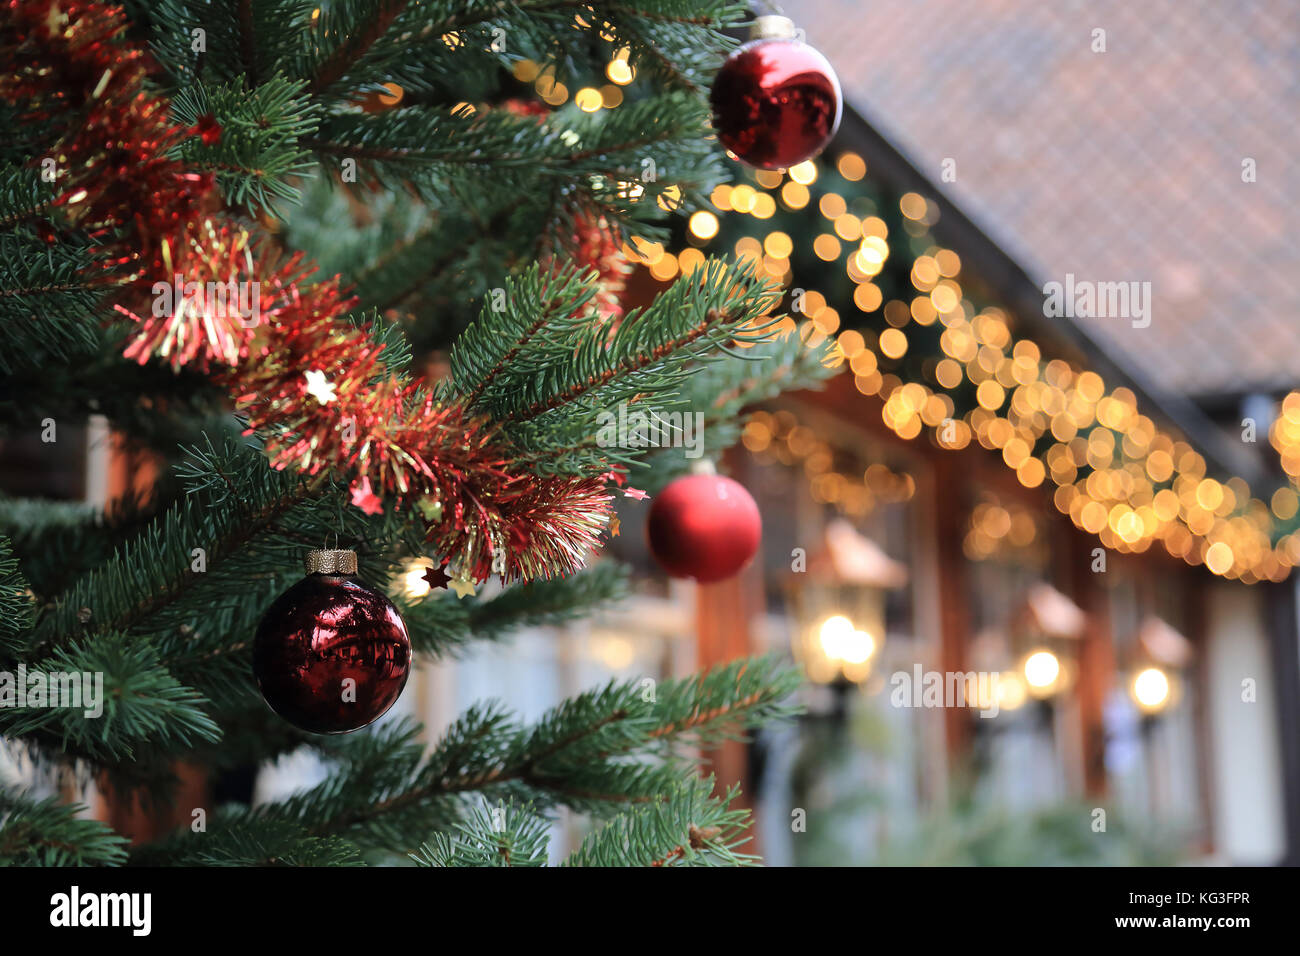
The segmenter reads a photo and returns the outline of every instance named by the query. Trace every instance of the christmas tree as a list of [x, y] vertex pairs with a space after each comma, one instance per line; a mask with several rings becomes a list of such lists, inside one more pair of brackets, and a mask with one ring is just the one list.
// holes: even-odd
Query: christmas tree
[[[102, 712], [50, 705], [33, 680], [10, 680], [0, 733], [47, 769], [76, 772], [119, 800], [168, 807], [181, 761], [212, 776], [311, 747], [330, 764], [328, 780], [283, 802], [215, 807], [206, 821], [138, 846], [66, 802], [0, 790], [0, 864], [353, 864], [396, 860], [449, 866], [545, 863], [548, 815], [563, 805], [590, 816], [593, 828], [569, 863], [651, 865], [746, 862], [746, 815], [702, 773], [693, 750], [783, 715], [798, 676], [771, 659], [748, 660], [647, 691], [641, 682], [612, 683], [569, 699], [532, 724], [494, 703], [470, 709], [429, 749], [409, 722], [391, 720], [342, 736], [388, 709], [414, 663], [527, 627], [586, 615], [624, 592], [628, 574], [603, 554], [615, 496], [655, 494], [689, 464], [679, 451], [601, 440], [600, 424], [622, 407], [668, 422], [675, 411], [705, 411], [710, 458], [734, 442], [745, 405], [821, 377], [825, 356], [773, 331], [782, 293], [743, 263], [709, 260], [640, 308], [624, 307], [624, 243], [665, 239], [727, 175], [728, 160], [711, 130], [707, 89], [746, 10], [726, 0], [479, 2], [130, 0], [120, 8], [77, 0], [4, 0], [0, 31], [4, 140], [0, 145], [0, 421], [10, 437], [105, 418], [119, 441], [161, 463], [153, 480], [104, 509], [39, 498], [0, 498], [0, 673], [102, 676]], [[329, 614], [372, 615], [347, 667], [305, 687], [289, 642], [304, 613], [319, 631]], [[427, 597], [407, 598], [392, 583], [418, 557], [429, 563]], [[320, 599], [275, 600], [298, 582], [309, 550]]]

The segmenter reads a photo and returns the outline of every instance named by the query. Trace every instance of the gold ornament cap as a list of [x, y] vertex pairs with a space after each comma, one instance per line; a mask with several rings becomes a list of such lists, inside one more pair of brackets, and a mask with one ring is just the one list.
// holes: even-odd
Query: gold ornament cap
[[794, 21], [787, 17], [779, 15], [764, 15], [756, 17], [751, 26], [749, 34], [749, 40], [770, 39], [795, 39], [798, 35]]
[[311, 574], [340, 575], [352, 575], [356, 573], [358, 564], [356, 551], [337, 549], [330, 550], [314, 550], [307, 553], [305, 560], [306, 573]]

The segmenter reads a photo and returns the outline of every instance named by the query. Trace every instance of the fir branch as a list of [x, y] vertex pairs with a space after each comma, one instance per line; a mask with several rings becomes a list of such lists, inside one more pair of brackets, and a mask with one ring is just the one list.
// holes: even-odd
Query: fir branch
[[250, 87], [243, 78], [224, 84], [197, 83], [178, 91], [171, 104], [175, 124], [190, 127], [210, 116], [220, 129], [218, 141], [208, 146], [200, 137], [185, 138], [175, 148], [172, 154], [184, 160], [190, 168], [214, 173], [229, 206], [245, 206], [252, 215], [264, 210], [277, 215], [275, 200], [299, 201], [300, 193], [294, 179], [310, 170], [308, 150], [299, 142], [316, 131], [320, 111], [305, 93], [303, 83], [275, 75], [262, 84]]
[[[121, 633], [105, 633], [76, 641], [44, 658], [36, 668], [29, 664], [28, 674], [37, 669], [49, 686], [66, 684], [75, 691], [72, 702], [63, 698], [56, 707], [52, 698], [43, 705], [9, 706], [0, 709], [0, 733], [13, 738], [29, 738], [66, 754], [98, 762], [132, 761], [145, 752], [179, 754], [199, 740], [217, 741], [221, 730], [204, 710], [208, 703], [201, 695], [177, 682], [160, 663], [156, 648], [138, 640], [128, 645]], [[82, 688], [86, 674], [95, 681], [95, 688]]]
[[58, 195], [48, 182], [42, 179], [41, 172], [33, 166], [17, 166], [6, 164], [0, 166], [0, 230], [10, 230], [19, 224], [33, 219], [49, 211]]
[[[129, 648], [142, 648], [166, 665], [168, 675], [221, 703], [214, 711], [224, 721], [261, 707], [248, 678], [250, 639], [262, 612], [275, 596], [301, 575], [299, 561], [304, 550], [321, 546], [331, 532], [361, 553], [364, 574], [387, 578], [399, 554], [419, 546], [409, 528], [390, 515], [371, 518], [341, 505], [341, 490], [328, 484], [315, 489], [298, 477], [269, 469], [256, 449], [229, 443], [219, 448], [195, 449], [183, 475], [190, 492], [45, 609], [36, 622], [27, 664], [45, 666], [50, 656], [83, 636], [111, 636]], [[205, 552], [201, 560], [194, 556], [195, 545]]]
[[[679, 404], [676, 392], [705, 359], [732, 343], [755, 344], [768, 340], [772, 322], [764, 317], [777, 299], [772, 288], [754, 276], [749, 260], [733, 265], [712, 260], [659, 295], [648, 309], [629, 312], [612, 337], [603, 326], [582, 319], [579, 313], [551, 324], [517, 353], [505, 352], [531, 307], [509, 314], [514, 305], [507, 305], [506, 335], [495, 341], [489, 337], [496, 316], [485, 311], [457, 344], [452, 356], [452, 391], [477, 395], [475, 407], [494, 418], [532, 468], [543, 471], [582, 473], [605, 462], [632, 460], [634, 454], [608, 443], [595, 452], [602, 422], [624, 402]], [[573, 299], [556, 304], [568, 309]], [[492, 377], [482, 385], [487, 369]]]
[[[697, 368], [680, 389], [680, 394], [665, 402], [656, 402], [644, 411], [670, 422], [682, 420], [684, 416], [702, 416], [696, 421], [696, 435], [700, 440], [700, 452], [714, 458], [738, 442], [747, 407], [787, 391], [817, 388], [836, 372], [833, 347], [809, 348], [797, 335], [789, 334], [774, 341], [759, 344], [737, 355], [729, 354]], [[681, 448], [646, 448], [632, 461], [649, 467], [637, 477], [637, 485], [652, 494], [692, 465]], [[582, 462], [584, 448], [572, 449], [573, 456]]]
[[40, 499], [0, 499], [0, 528], [12, 535], [12, 549], [22, 558], [24, 575], [29, 579], [31, 589], [39, 600], [48, 602], [66, 587], [69, 581], [109, 559], [118, 545], [139, 532], [157, 515], [156, 503], [136, 496], [125, 496], [111, 502], [104, 511], [84, 502], [69, 502]]
[[479, 638], [494, 639], [510, 631], [528, 627], [554, 626], [588, 614], [621, 600], [627, 591], [629, 579], [627, 568], [614, 562], [602, 562], [571, 576], [525, 583], [513, 586], [490, 600], [475, 603], [469, 610], [469, 628]]
[[[515, 0], [507, 5], [490, 0], [410, 5], [389, 19], [390, 4], [371, 1], [345, 4], [313, 23], [312, 52], [302, 67], [302, 74], [315, 77], [314, 91], [341, 95], [379, 74], [387, 76], [407, 90], [440, 92], [457, 87], [455, 71], [476, 76], [524, 51], [564, 76], [571, 64], [591, 60], [593, 47], [606, 37], [617, 47], [628, 47], [631, 62], [663, 83], [695, 90], [735, 43], [720, 31], [737, 22], [746, 13], [743, 5], [722, 0], [635, 0], [618, 3], [592, 3], [585, 0]], [[508, 50], [496, 45], [501, 36], [509, 37]]]
[[[275, 0], [269, 3], [252, 0], [151, 0], [147, 21], [152, 25], [154, 54], [173, 81], [173, 92], [201, 80], [220, 84], [244, 79], [252, 88], [276, 72], [294, 76], [306, 50], [307, 32], [318, 4], [313, 0]], [[204, 30], [204, 53], [193, 50], [194, 29]]]
[[333, 28], [335, 35], [341, 37], [341, 41], [315, 72], [309, 88], [313, 94], [318, 94], [334, 85], [376, 40], [382, 37], [407, 6], [407, 0], [379, 0], [368, 12], [368, 23], [354, 25], [352, 29], [339, 33], [340, 27], [321, 17], [322, 25], [317, 35], [321, 39]]
[[[745, 834], [749, 811], [728, 807], [738, 794], [734, 787], [720, 799], [712, 797], [713, 781], [696, 779], [665, 794], [662, 799], [618, 815], [585, 839], [581, 847], [564, 861], [564, 866], [670, 866], [755, 865], [758, 858], [737, 851], [749, 839]], [[470, 816], [408, 856], [418, 865], [430, 867], [477, 867], [546, 866], [549, 834], [549, 822], [530, 808], [511, 801], [475, 808]]]
[[[426, 201], [453, 208], [468, 194], [508, 197], [547, 209], [546, 198], [558, 191], [566, 203], [648, 235], [653, 223], [666, 217], [659, 200], [685, 210], [698, 207], [723, 176], [717, 145], [702, 135], [708, 124], [708, 110], [698, 98], [678, 91], [632, 102], [605, 116], [585, 114], [542, 122], [499, 109], [473, 113], [421, 106], [401, 107], [378, 114], [334, 113], [323, 118], [318, 135], [301, 138], [299, 144], [332, 161], [349, 156], [375, 182], [409, 183]], [[661, 174], [649, 179], [642, 175], [645, 161], [652, 160]]]
[[[766, 658], [737, 662], [688, 680], [662, 682], [651, 700], [640, 682], [614, 683], [563, 702], [530, 728], [522, 725], [496, 704], [474, 707], [450, 728], [427, 758], [412, 726], [401, 723], [321, 746], [338, 767], [324, 783], [281, 802], [224, 814], [221, 833], [238, 833], [256, 821], [271, 820], [304, 827], [315, 837], [339, 836], [354, 846], [410, 853], [409, 834], [445, 829], [464, 817], [465, 801], [470, 794], [545, 808], [562, 805], [603, 814], [627, 805], [654, 804], [681, 790], [695, 774], [694, 761], [675, 755], [678, 744], [706, 744], [735, 736], [741, 724], [757, 724], [792, 713], [782, 702], [798, 682], [798, 674]], [[210, 827], [207, 836], [180, 832], [154, 850], [140, 851], [142, 860], [180, 864], [196, 862], [216, 828]], [[691, 810], [692, 822], [707, 827], [715, 824]], [[680, 836], [664, 850], [665, 855], [682, 842]], [[654, 753], [660, 762], [645, 762]]]
[[27, 582], [19, 570], [18, 562], [14, 554], [12, 542], [0, 533], [0, 662], [22, 651], [27, 645], [26, 635], [34, 618], [34, 610]]
[[103, 272], [95, 266], [99, 258], [83, 239], [67, 235], [53, 245], [25, 231], [0, 233], [0, 371], [8, 372], [21, 365], [35, 366], [50, 358], [89, 353], [97, 338], [95, 327], [102, 314], [97, 307], [108, 289]]
[[0, 376], [0, 432], [30, 429], [47, 417], [60, 424], [85, 422], [91, 415], [104, 415], [112, 429], [127, 439], [141, 443], [167, 457], [174, 457], [178, 445], [199, 441], [204, 431], [215, 436], [229, 431], [233, 422], [226, 409], [225, 392], [196, 370], [183, 370], [179, 375], [156, 361], [142, 365], [122, 359], [127, 332], [120, 323], [108, 328], [98, 328], [89, 313], [81, 317], [90, 328], [90, 344], [79, 354], [58, 355], [46, 346], [44, 331], [35, 347], [23, 355], [23, 364], [8, 375]]
[[115, 866], [125, 862], [127, 840], [100, 821], [81, 818], [84, 806], [61, 804], [55, 798], [35, 799], [0, 789], [0, 866]]
[[[366, 804], [342, 823], [354, 826], [438, 796], [503, 788], [546, 804], [558, 801], [582, 806], [655, 796], [665, 786], [664, 768], [630, 767], [611, 761], [651, 748], [668, 754], [664, 748], [687, 741], [699, 744], [733, 737], [740, 722], [762, 723], [791, 713], [779, 703], [799, 681], [796, 672], [778, 670], [770, 658], [738, 662], [692, 678], [661, 683], [654, 701], [646, 701], [641, 682], [614, 683], [563, 702], [526, 732], [512, 728], [499, 711], [470, 712], [466, 723], [455, 726], [444, 742], [451, 754], [435, 750], [418, 781], [381, 801]], [[466, 738], [477, 739], [479, 747], [492, 740], [497, 759], [461, 766], [454, 756], [463, 753]]]
[[627, 569], [612, 562], [603, 562], [568, 577], [545, 579], [513, 585], [488, 600], [461, 601], [448, 596], [428, 597], [419, 601], [405, 601], [397, 596], [415, 652], [443, 656], [456, 655], [476, 642], [501, 640], [513, 632], [526, 628], [558, 625], [618, 601], [627, 593]]
[[[234, 560], [254, 538], [273, 529], [281, 518], [312, 495], [309, 483], [295, 480], [252, 508], [234, 507], [229, 514], [215, 515], [188, 501], [167, 512], [147, 533], [143, 541], [129, 543], [112, 562], [83, 579], [42, 623], [40, 629], [47, 641], [55, 635], [74, 632], [73, 618], [87, 609], [93, 630], [131, 630], [142, 626], [148, 619], [178, 602], [190, 588], [208, 581], [208, 570], [217, 570], [223, 561]], [[207, 544], [207, 570], [197, 571], [188, 544], [196, 540]], [[217, 526], [204, 528], [207, 519]], [[221, 476], [233, 483], [231, 475]]]
[[474, 809], [466, 819], [457, 822], [450, 831], [436, 834], [431, 844], [423, 844], [419, 851], [408, 855], [417, 865], [431, 867], [536, 867], [546, 865], [549, 824], [544, 818], [512, 802], [499, 802], [495, 807], [482, 806]]
[[631, 810], [616, 817], [586, 838], [581, 846], [564, 863], [568, 866], [598, 867], [621, 866], [745, 866], [758, 864], [758, 857], [737, 851], [748, 841], [745, 831], [749, 815], [747, 810], [729, 808], [739, 792], [733, 786], [720, 800], [712, 796], [713, 781], [697, 780], [661, 801]]
[[596, 290], [589, 276], [580, 276], [571, 265], [553, 276], [536, 264], [517, 277], [507, 277], [500, 301], [501, 312], [485, 303], [479, 319], [462, 334], [451, 354], [452, 378], [468, 406], [474, 407], [498, 378], [513, 370], [527, 347], [543, 332], [549, 341], [568, 333], [572, 342], [589, 324], [581, 311], [593, 299]]

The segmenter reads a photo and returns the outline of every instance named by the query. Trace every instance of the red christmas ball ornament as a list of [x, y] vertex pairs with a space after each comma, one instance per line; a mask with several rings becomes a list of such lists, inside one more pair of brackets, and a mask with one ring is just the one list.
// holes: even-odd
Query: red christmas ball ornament
[[355, 579], [357, 560], [355, 552], [344, 550], [310, 551], [306, 560], [308, 576], [281, 595], [266, 612], [258, 626], [253, 649], [254, 674], [264, 699], [276, 713], [301, 730], [322, 734], [346, 733], [366, 726], [386, 713], [402, 692], [410, 672], [411, 648], [406, 626], [395, 606], [383, 595]]
[[745, 567], [755, 555], [761, 538], [761, 519], [757, 505], [745, 487], [730, 478], [714, 474], [692, 474], [673, 481], [655, 498], [648, 517], [647, 532], [650, 549], [661, 567], [672, 577], [690, 577], [702, 583], [714, 582], [733, 576]]
[[745, 163], [761, 169], [785, 169], [816, 156], [828, 143], [838, 128], [842, 111], [841, 88], [832, 66], [820, 52], [798, 39], [793, 22], [782, 16], [764, 16], [756, 18], [749, 41], [731, 54], [718, 72], [711, 90], [714, 127], [723, 145]]

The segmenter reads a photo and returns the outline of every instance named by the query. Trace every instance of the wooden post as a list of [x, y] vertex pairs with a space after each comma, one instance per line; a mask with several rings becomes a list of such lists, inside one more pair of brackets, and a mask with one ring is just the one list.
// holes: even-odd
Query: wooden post
[[[932, 458], [934, 470], [931, 505], [934, 516], [936, 560], [939, 591], [939, 643], [941, 670], [950, 673], [965, 673], [967, 652], [970, 641], [970, 603], [968, 569], [962, 546], [964, 509], [960, 491], [969, 479], [969, 475], [956, 455], [937, 455]], [[950, 765], [966, 756], [970, 744], [971, 728], [967, 708], [950, 707], [943, 710], [946, 747]]]
[[[757, 575], [752, 568], [738, 577], [713, 584], [698, 586], [696, 595], [698, 668], [702, 670], [712, 668], [749, 655], [753, 652], [749, 624], [753, 606], [752, 593]], [[746, 745], [740, 741], [725, 741], [720, 746], [708, 749], [701, 755], [707, 771], [716, 775], [716, 792], [721, 793], [734, 783], [742, 786], [741, 806], [752, 807], [750, 802]]]
[[1066, 579], [1071, 581], [1076, 602], [1085, 613], [1085, 629], [1079, 644], [1077, 697], [1080, 720], [1083, 792], [1090, 797], [1104, 797], [1107, 790], [1105, 763], [1106, 736], [1104, 718], [1105, 703], [1115, 679], [1115, 659], [1111, 631], [1108, 593], [1101, 585], [1097, 573], [1093, 571], [1092, 540], [1073, 528], [1065, 554], [1070, 566]]
[[1292, 866], [1300, 865], [1300, 640], [1298, 636], [1296, 583], [1293, 579], [1282, 582], [1256, 585], [1264, 590], [1267, 613], [1267, 626], [1274, 673], [1280, 743], [1286, 849], [1281, 864]]
[[[751, 565], [736, 577], [715, 583], [696, 586], [697, 669], [706, 670], [755, 653], [751, 622], [764, 606], [763, 556], [761, 550]], [[719, 746], [706, 750], [700, 755], [706, 771], [715, 774], [715, 792], [721, 793], [735, 783], [742, 787], [742, 798], [736, 805], [753, 809], [747, 745], [740, 741], [726, 741]], [[725, 457], [731, 471], [743, 482], [747, 460], [734, 449]]]

